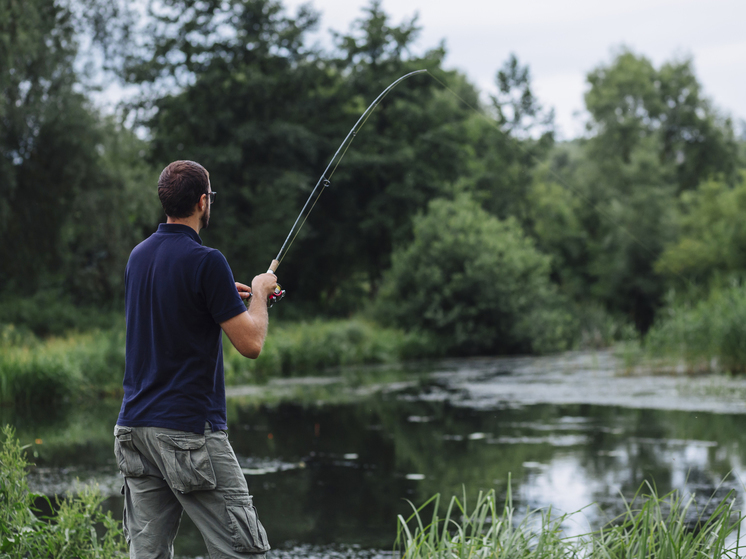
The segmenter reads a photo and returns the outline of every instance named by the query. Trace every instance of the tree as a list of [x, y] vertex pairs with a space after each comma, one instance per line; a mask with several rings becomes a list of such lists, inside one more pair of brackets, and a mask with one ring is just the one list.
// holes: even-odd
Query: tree
[[[69, 6], [50, 0], [31, 0], [27, 2], [0, 2], [0, 182], [3, 190], [0, 199], [0, 232], [4, 242], [0, 244], [0, 294], [30, 295], [41, 289], [76, 295], [79, 301], [107, 302], [121, 298], [122, 254], [127, 254], [136, 240], [132, 234], [111, 236], [112, 227], [141, 225], [148, 219], [138, 187], [122, 175], [133, 177], [144, 169], [137, 156], [144, 145], [125, 130], [99, 117], [83, 93], [74, 64], [77, 51], [75, 15]], [[122, 174], [115, 175], [114, 170], [125, 158], [128, 162]], [[118, 198], [127, 189], [126, 197]]]
[[746, 276], [746, 226], [742, 217], [746, 211], [746, 173], [742, 171], [740, 181], [733, 189], [723, 182], [714, 179], [705, 182], [695, 191], [682, 193], [680, 200], [680, 212], [678, 218], [679, 233], [675, 241], [669, 244], [656, 263], [656, 269], [671, 279], [677, 284], [693, 282], [708, 284], [715, 280], [725, 280], [735, 275]]
[[411, 244], [398, 247], [391, 258], [393, 262], [377, 300], [377, 313], [383, 320], [408, 329], [422, 329], [435, 335], [439, 346], [449, 353], [462, 355], [554, 351], [567, 348], [575, 333], [573, 321], [549, 279], [550, 259], [537, 251], [532, 240], [527, 237], [514, 219], [500, 220], [489, 214], [464, 194], [454, 200], [436, 199], [429, 204], [427, 213], [419, 215], [414, 219], [414, 238]]
[[667, 62], [657, 70], [646, 57], [636, 55], [628, 50], [622, 50], [609, 65], [601, 65], [588, 74], [587, 80], [591, 87], [585, 96], [586, 106], [593, 119], [588, 126], [593, 135], [592, 147], [612, 165], [617, 158], [623, 164], [629, 164], [635, 149], [648, 149], [652, 146], [646, 142], [645, 138], [654, 138], [654, 149], [662, 166], [667, 169], [680, 190], [691, 190], [710, 175], [721, 174], [732, 183], [736, 178], [737, 149], [731, 120], [720, 116], [713, 108], [711, 102], [702, 95], [701, 86], [694, 73], [690, 59]]

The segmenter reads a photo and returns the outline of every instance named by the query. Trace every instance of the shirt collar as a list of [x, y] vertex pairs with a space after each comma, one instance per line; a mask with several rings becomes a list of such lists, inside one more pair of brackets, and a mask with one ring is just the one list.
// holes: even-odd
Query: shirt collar
[[161, 223], [158, 227], [158, 233], [177, 234], [187, 234], [196, 242], [202, 245], [202, 240], [198, 233], [194, 229], [187, 225], [171, 223]]

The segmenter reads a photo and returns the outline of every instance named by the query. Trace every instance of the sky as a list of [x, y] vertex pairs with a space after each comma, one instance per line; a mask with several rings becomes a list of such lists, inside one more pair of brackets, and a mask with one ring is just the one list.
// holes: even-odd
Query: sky
[[[667, 61], [690, 57], [705, 94], [723, 114], [733, 117], [736, 122], [746, 121], [746, 0], [626, 0], [622, 2], [603, 0], [519, 0], [382, 0], [382, 7], [391, 18], [391, 24], [398, 24], [418, 14], [422, 30], [414, 52], [423, 52], [445, 40], [447, 54], [444, 67], [460, 69], [484, 93], [495, 91], [494, 75], [513, 52], [521, 63], [530, 67], [534, 94], [545, 107], [555, 109], [558, 139], [570, 139], [583, 134], [583, 95], [586, 90], [585, 75], [596, 67], [610, 62], [615, 52], [624, 47], [649, 58], [656, 67]], [[329, 29], [346, 32], [353, 21], [361, 16], [369, 0], [312, 0], [311, 5], [322, 14], [321, 25], [315, 37], [322, 45], [329, 44]], [[291, 14], [307, 0], [282, 0], [283, 4]]]

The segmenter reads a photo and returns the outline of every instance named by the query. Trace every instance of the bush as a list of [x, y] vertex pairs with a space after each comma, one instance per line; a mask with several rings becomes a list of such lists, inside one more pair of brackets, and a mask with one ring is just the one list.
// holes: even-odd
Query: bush
[[12, 324], [21, 329], [31, 331], [37, 336], [43, 337], [50, 336], [63, 336], [71, 330], [82, 331], [108, 329], [119, 323], [123, 323], [123, 313], [108, 309], [93, 306], [83, 307], [73, 304], [69, 297], [54, 289], [44, 289], [30, 297], [17, 297], [6, 294], [0, 301], [0, 324]]
[[[27, 463], [20, 445], [12, 428], [7, 425], [3, 430], [3, 438], [0, 455], [0, 557], [15, 558], [32, 557], [36, 559], [68, 557], [81, 559], [125, 557], [127, 550], [120, 523], [113, 518], [110, 512], [104, 514], [100, 507], [104, 499], [96, 488], [86, 487], [76, 496], [57, 499], [53, 507], [57, 512], [51, 517], [36, 518], [34, 503], [42, 496], [31, 493], [26, 478]], [[103, 526], [104, 534], [99, 536], [97, 530]]]
[[376, 302], [376, 315], [386, 323], [410, 330], [422, 330], [435, 336], [440, 346], [453, 355], [545, 352], [565, 350], [577, 334], [574, 319], [549, 280], [550, 258], [539, 252], [514, 219], [500, 220], [489, 214], [467, 196], [452, 201], [441, 199], [431, 201], [427, 214], [418, 216], [414, 222], [414, 239], [410, 245], [395, 250], [392, 256], [392, 268], [386, 275]]
[[746, 372], [746, 289], [742, 286], [729, 286], [731, 287], [714, 289], [706, 299], [691, 307], [684, 303], [672, 304], [660, 314], [660, 318], [649, 331], [645, 339], [645, 349], [653, 355], [679, 358], [683, 358], [692, 369], [702, 369], [709, 370], [715, 368], [737, 373]]

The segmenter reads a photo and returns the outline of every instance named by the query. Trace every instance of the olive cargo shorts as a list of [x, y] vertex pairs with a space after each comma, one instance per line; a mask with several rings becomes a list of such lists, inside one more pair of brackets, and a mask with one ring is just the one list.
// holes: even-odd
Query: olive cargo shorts
[[115, 427], [115, 454], [124, 477], [124, 533], [130, 548], [130, 559], [173, 558], [173, 545], [184, 509], [202, 534], [211, 559], [244, 557], [261, 558], [270, 548], [265, 530], [259, 520], [243, 474], [225, 431], [212, 432], [207, 423], [205, 434], [200, 434], [155, 427]]

